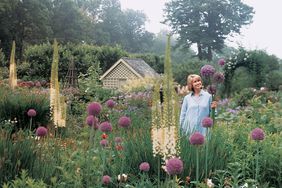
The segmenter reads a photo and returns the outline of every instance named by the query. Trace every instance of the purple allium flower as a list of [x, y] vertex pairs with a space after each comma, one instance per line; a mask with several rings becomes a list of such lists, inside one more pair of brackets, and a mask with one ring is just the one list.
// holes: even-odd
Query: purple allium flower
[[252, 139], [257, 141], [262, 140], [263, 140], [265, 135], [264, 136], [264, 131], [263, 130], [259, 128], [254, 128], [256, 129], [253, 129], [251, 133], [251, 137]]
[[99, 115], [100, 112], [102, 108], [101, 104], [97, 102], [93, 102], [89, 104], [87, 108], [88, 115], [92, 115], [95, 116]]
[[113, 108], [116, 104], [112, 99], [110, 99], [106, 101], [106, 106], [109, 108]]
[[203, 135], [199, 132], [197, 132], [193, 133], [190, 137], [189, 140], [192, 145], [202, 145], [204, 143], [205, 139]]
[[218, 65], [223, 66], [225, 65], [225, 60], [223, 58], [218, 60]]
[[42, 137], [46, 136], [48, 131], [47, 128], [46, 128], [42, 126], [41, 126], [37, 128], [36, 131], [36, 136]]
[[87, 116], [86, 120], [86, 124], [90, 126], [90, 127], [94, 125], [94, 129], [98, 129], [98, 119], [92, 115], [88, 115], [90, 116]]
[[183, 164], [182, 160], [181, 160], [178, 158], [173, 158], [169, 159], [166, 163], [166, 170], [169, 175], [174, 175], [181, 174], [183, 170]]
[[35, 117], [37, 113], [35, 109], [29, 109], [27, 113], [28, 116], [31, 117]]
[[140, 171], [147, 172], [150, 170], [150, 166], [148, 162], [142, 162], [139, 166]]
[[114, 142], [118, 144], [122, 142], [122, 138], [120, 137], [115, 137], [114, 141], [116, 141]]
[[103, 122], [102, 122], [99, 127], [102, 132], [111, 132], [112, 130], [112, 125], [107, 121]]
[[203, 77], [209, 77], [214, 75], [212, 74], [214, 74], [216, 70], [215, 69], [212, 65], [205, 65], [201, 68], [200, 72]]
[[213, 119], [209, 117], [205, 117], [202, 121], [202, 126], [206, 128], [208, 128], [212, 126], [213, 124]]
[[111, 180], [111, 177], [107, 175], [105, 175], [102, 177], [102, 181], [103, 185], [107, 185], [110, 184]]
[[100, 145], [103, 147], [107, 147], [108, 145], [108, 140], [104, 139], [100, 141]]
[[128, 128], [131, 124], [131, 119], [130, 118], [126, 116], [122, 116], [122, 118], [121, 116], [118, 122], [119, 126], [123, 127], [124, 128]]
[[223, 73], [219, 72], [216, 72], [213, 76], [213, 81], [216, 83], [223, 83], [225, 78]]
[[209, 93], [213, 95], [217, 93], [216, 92], [217, 90], [215, 85], [208, 85], [207, 90]]

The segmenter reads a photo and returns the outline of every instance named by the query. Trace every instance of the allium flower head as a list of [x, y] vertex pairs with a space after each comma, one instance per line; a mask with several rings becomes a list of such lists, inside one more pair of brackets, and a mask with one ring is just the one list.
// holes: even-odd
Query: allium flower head
[[112, 99], [110, 99], [106, 101], [106, 106], [109, 108], [113, 108], [116, 104]]
[[41, 126], [37, 128], [36, 131], [36, 136], [42, 137], [46, 136], [48, 131], [47, 128], [46, 128], [42, 126]]
[[213, 124], [213, 119], [209, 117], [205, 117], [202, 121], [202, 126], [206, 128], [208, 128], [212, 126]]
[[27, 113], [28, 116], [31, 117], [35, 117], [37, 113], [35, 109], [29, 109]]
[[212, 95], [216, 94], [217, 88], [216, 90], [216, 86], [212, 84], [213, 85], [208, 85], [207, 89], [208, 93], [212, 94]]
[[213, 81], [216, 83], [223, 83], [225, 78], [223, 73], [219, 72], [216, 72], [213, 76]]
[[90, 126], [90, 127], [94, 125], [94, 129], [98, 129], [98, 119], [92, 115], [88, 115], [90, 116], [87, 116], [86, 120], [86, 124]]
[[150, 166], [148, 162], [142, 162], [139, 166], [140, 171], [147, 172], [150, 170]]
[[251, 138], [254, 140], [260, 141], [258, 140], [263, 140], [265, 135], [263, 130], [259, 128], [256, 128], [252, 130], [251, 134]]
[[95, 116], [99, 115], [99, 114], [102, 109], [102, 107], [100, 103], [96, 102], [93, 102], [89, 104], [87, 108], [88, 115], [92, 115]]
[[101, 123], [99, 127], [102, 132], [111, 132], [112, 130], [112, 125], [107, 121], [102, 123]]
[[216, 70], [215, 69], [212, 65], [205, 65], [201, 68], [200, 72], [202, 76], [207, 78], [208, 77], [213, 76], [213, 74], [214, 74]]
[[203, 135], [199, 132], [196, 132], [192, 134], [189, 139], [190, 143], [190, 144], [195, 145], [202, 145], [204, 143], [205, 139]]
[[123, 127], [124, 128], [128, 128], [131, 124], [131, 119], [130, 118], [126, 116], [122, 116], [122, 118], [121, 116], [118, 122], [119, 126]]
[[181, 174], [183, 170], [183, 164], [182, 160], [181, 160], [178, 158], [173, 158], [169, 159], [166, 163], [166, 170], [169, 175], [174, 175]]
[[103, 147], [107, 147], [108, 145], [108, 140], [104, 139], [103, 138], [100, 142], [100, 145]]
[[102, 178], [102, 183], [103, 185], [107, 185], [110, 184], [111, 180], [111, 177], [107, 175], [104, 175]]
[[122, 138], [120, 137], [115, 137], [114, 141], [116, 141], [114, 142], [118, 144], [122, 142]]
[[225, 60], [223, 58], [218, 60], [218, 65], [223, 66], [225, 65]]

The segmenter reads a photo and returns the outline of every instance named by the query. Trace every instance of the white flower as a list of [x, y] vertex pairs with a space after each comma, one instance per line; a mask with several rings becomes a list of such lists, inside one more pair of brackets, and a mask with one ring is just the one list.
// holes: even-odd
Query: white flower
[[212, 179], [207, 179], [207, 184], [208, 188], [213, 188], [214, 186], [214, 182], [213, 184]]

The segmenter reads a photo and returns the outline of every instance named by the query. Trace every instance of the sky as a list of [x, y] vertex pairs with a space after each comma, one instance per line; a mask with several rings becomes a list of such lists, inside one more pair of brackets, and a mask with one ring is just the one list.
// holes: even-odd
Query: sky
[[[256, 49], [261, 50], [265, 50], [268, 54], [273, 54], [282, 59], [282, 24], [280, 20], [282, 17], [282, 0], [244, 0], [242, 1], [254, 8], [255, 14], [254, 13], [253, 23], [241, 29], [241, 34], [232, 38], [228, 38], [227, 44], [235, 47], [242, 46], [247, 49], [252, 50]], [[122, 9], [131, 8], [129, 9], [139, 10], [143, 11], [147, 16], [149, 21], [146, 25], [146, 29], [151, 32], [157, 33], [163, 29], [167, 28], [164, 24], [159, 23], [163, 18], [163, 11], [165, 2], [167, 2], [170, 0], [120, 0]]]

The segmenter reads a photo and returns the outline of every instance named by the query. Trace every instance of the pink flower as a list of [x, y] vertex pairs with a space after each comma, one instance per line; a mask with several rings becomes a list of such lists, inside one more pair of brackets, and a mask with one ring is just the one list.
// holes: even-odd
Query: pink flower
[[38, 114], [37, 113], [35, 109], [29, 109], [27, 113], [28, 116], [30, 117], [34, 117]]
[[223, 58], [218, 60], [218, 65], [223, 66], [225, 65], [225, 60]]
[[90, 126], [90, 127], [94, 126], [94, 129], [98, 129], [98, 119], [92, 115], [88, 115], [90, 116], [87, 116], [86, 120], [86, 124]]
[[256, 128], [252, 130], [251, 133], [251, 137], [252, 139], [257, 141], [262, 140], [264, 140], [264, 135], [265, 137], [264, 132], [263, 130], [259, 128]]
[[224, 74], [220, 72], [216, 72], [213, 76], [213, 80], [214, 82], [220, 84], [218, 83], [223, 83], [225, 79]]
[[47, 128], [46, 128], [42, 126], [41, 126], [37, 128], [36, 131], [36, 136], [42, 137], [46, 136], [48, 131]]
[[205, 65], [201, 68], [200, 72], [203, 77], [209, 77], [214, 75], [212, 74], [214, 74], [216, 70], [215, 69], [212, 65]]
[[205, 139], [203, 135], [199, 132], [197, 132], [193, 133], [190, 137], [189, 140], [192, 145], [202, 145], [204, 143]]
[[202, 126], [206, 128], [208, 128], [212, 126], [213, 124], [213, 119], [209, 117], [205, 117], [202, 121]]
[[111, 132], [112, 130], [112, 125], [108, 122], [107, 121], [102, 123], [101, 123], [99, 127], [102, 132]]
[[177, 158], [173, 158], [169, 159], [166, 163], [166, 170], [169, 175], [174, 175], [181, 174], [183, 170], [183, 164], [182, 160], [181, 160]]
[[100, 145], [103, 147], [107, 147], [108, 145], [108, 140], [104, 139], [100, 141]]
[[116, 104], [112, 99], [110, 99], [106, 101], [106, 106], [109, 108], [113, 108]]
[[149, 163], [145, 162], [142, 162], [139, 166], [140, 171], [147, 172], [150, 170], [150, 166]]
[[215, 85], [208, 85], [207, 89], [208, 93], [212, 94], [212, 95], [216, 94], [216, 92], [217, 90]]
[[96, 102], [93, 102], [89, 104], [87, 108], [88, 115], [92, 115], [95, 116], [99, 115], [99, 114], [102, 109], [102, 107], [100, 103]]
[[115, 137], [115, 141], [114, 139], [115, 143], [117, 143], [118, 144], [122, 142], [122, 138], [120, 137]]
[[111, 177], [107, 175], [105, 175], [102, 177], [102, 181], [103, 185], [107, 185], [110, 184], [111, 180]]
[[130, 118], [126, 116], [122, 116], [122, 118], [121, 116], [118, 122], [119, 126], [123, 127], [124, 128], [128, 128], [131, 124], [131, 119]]

